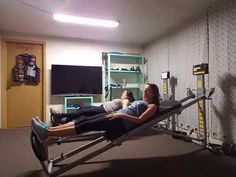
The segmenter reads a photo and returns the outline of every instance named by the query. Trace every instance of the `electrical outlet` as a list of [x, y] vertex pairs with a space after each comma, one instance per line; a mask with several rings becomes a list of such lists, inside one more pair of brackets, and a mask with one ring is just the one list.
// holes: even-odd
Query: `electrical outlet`
[[212, 135], [213, 137], [217, 137], [217, 133], [216, 132], [212, 132]]

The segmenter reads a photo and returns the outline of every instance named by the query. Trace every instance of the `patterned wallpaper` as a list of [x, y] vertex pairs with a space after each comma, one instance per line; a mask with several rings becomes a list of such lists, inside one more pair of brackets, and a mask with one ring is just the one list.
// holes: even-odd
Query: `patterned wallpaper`
[[[176, 31], [161, 38], [145, 48], [144, 56], [148, 59], [148, 81], [158, 84], [161, 90], [163, 82], [160, 77], [161, 72], [169, 70], [171, 75], [169, 83], [172, 87], [168, 89], [176, 100], [186, 97], [186, 92], [187, 88], [196, 89], [197, 85], [197, 77], [192, 75], [192, 68], [194, 64], [209, 63], [209, 74], [205, 76], [205, 83], [207, 89], [214, 87], [215, 88], [215, 92], [211, 100], [206, 102], [206, 113], [208, 136], [210, 142], [217, 140], [236, 143], [236, 0], [224, 0], [209, 9], [208, 12], [197, 18], [193, 19], [191, 23], [186, 24]], [[198, 128], [198, 116], [197, 105], [193, 105], [182, 112], [178, 119], [178, 127], [187, 130]]]

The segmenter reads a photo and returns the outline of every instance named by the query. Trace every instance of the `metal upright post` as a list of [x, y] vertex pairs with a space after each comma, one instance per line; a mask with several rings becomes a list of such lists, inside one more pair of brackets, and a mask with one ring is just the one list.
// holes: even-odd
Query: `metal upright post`
[[[204, 146], [208, 145], [207, 144], [207, 140], [206, 119], [206, 112], [205, 103], [205, 99], [202, 99], [198, 101], [198, 117], [199, 123], [198, 121], [199, 134], [199, 138], [202, 139], [203, 139]], [[203, 63], [199, 65], [194, 65], [193, 68], [193, 75], [197, 75], [197, 97], [199, 97], [205, 94], [205, 80], [204, 75], [207, 74], [208, 74], [208, 65], [207, 63]]]
[[[205, 141], [204, 140], [204, 145], [206, 145], [206, 112], [205, 103], [205, 99], [203, 99], [198, 102], [198, 111], [199, 127], [198, 125], [199, 129], [199, 134], [200, 138], [204, 139]], [[197, 97], [198, 97], [205, 94], [205, 82], [204, 75], [197, 75]]]
[[[161, 73], [161, 78], [163, 81], [162, 91], [163, 99], [164, 101], [168, 101], [169, 99], [169, 91], [168, 93], [169, 88], [169, 84], [168, 84], [170, 77], [170, 72], [168, 71], [164, 72]], [[170, 125], [171, 121], [169, 117], [166, 121], [167, 121], [167, 127], [165, 128], [170, 129]], [[172, 126], [173, 128], [173, 123]], [[173, 118], [172, 119], [173, 121]]]

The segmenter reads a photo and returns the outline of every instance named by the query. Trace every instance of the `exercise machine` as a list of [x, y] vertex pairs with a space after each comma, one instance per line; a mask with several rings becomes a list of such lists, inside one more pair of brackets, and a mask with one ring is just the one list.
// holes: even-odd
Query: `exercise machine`
[[[32, 147], [35, 154], [38, 159], [39, 160], [46, 175], [50, 177], [55, 177], [79, 165], [84, 163], [89, 160], [106, 151], [116, 146], [120, 146], [125, 141], [131, 138], [137, 134], [145, 129], [150, 128], [157, 123], [166, 119], [174, 115], [179, 114], [185, 109], [197, 103], [201, 100], [207, 99], [212, 95], [208, 95], [208, 97], [204, 94], [196, 98], [196, 94], [192, 93], [181, 100], [177, 101], [165, 101], [161, 102], [159, 111], [151, 118], [145, 122], [140, 125], [135, 127], [131, 130], [123, 135], [115, 134], [109, 134], [106, 132], [96, 133], [96, 136], [92, 135], [96, 132], [92, 132], [89, 136], [91, 136], [91, 141], [67, 153], [61, 153], [58, 157], [54, 158], [49, 157], [48, 149], [49, 141], [45, 140], [42, 144], [38, 139], [36, 135], [32, 131], [30, 139]], [[71, 157], [76, 155], [81, 152], [88, 149], [93, 150], [87, 154], [68, 164], [61, 164], [65, 160]], [[69, 138], [61, 139], [60, 143], [71, 141], [76, 141], [80, 138], [88, 135], [86, 134], [76, 136]], [[102, 142], [106, 141], [106, 146]], [[100, 148], [99, 143], [101, 146]]]

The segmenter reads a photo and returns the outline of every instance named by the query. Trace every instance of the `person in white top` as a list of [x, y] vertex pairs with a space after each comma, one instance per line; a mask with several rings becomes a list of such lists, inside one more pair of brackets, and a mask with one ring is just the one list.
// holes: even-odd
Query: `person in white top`
[[103, 113], [111, 113], [123, 108], [129, 105], [134, 101], [134, 99], [132, 91], [128, 90], [124, 90], [120, 99], [115, 99], [111, 101], [108, 101], [103, 104], [99, 106], [92, 106], [80, 107], [76, 112], [68, 113], [58, 113], [51, 108], [50, 110], [52, 125], [55, 126], [60, 124], [64, 124], [75, 120], [80, 118], [80, 116], [92, 116]]

